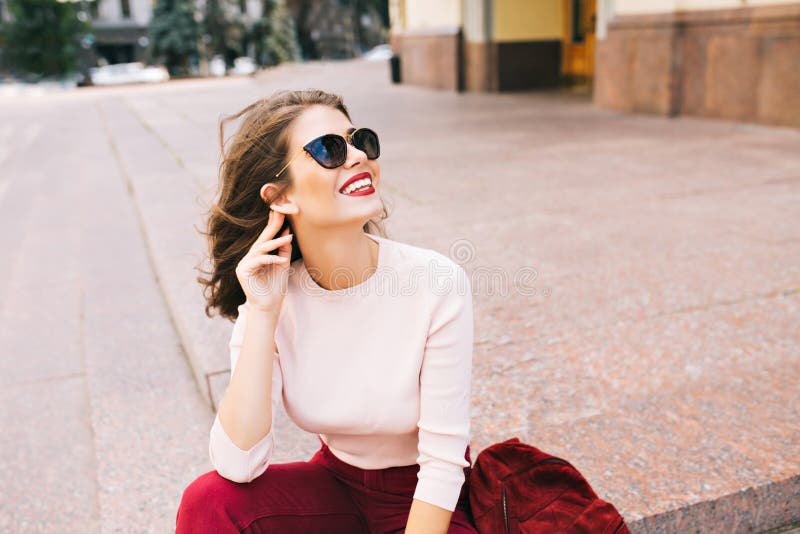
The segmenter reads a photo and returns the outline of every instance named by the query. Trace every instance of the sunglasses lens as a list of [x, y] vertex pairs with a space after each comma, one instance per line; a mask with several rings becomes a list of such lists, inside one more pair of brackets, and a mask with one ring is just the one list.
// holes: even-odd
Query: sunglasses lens
[[353, 145], [367, 154], [368, 159], [377, 159], [380, 154], [380, 148], [377, 134], [373, 131], [367, 128], [363, 128], [356, 131], [353, 136]]
[[337, 167], [343, 164], [346, 158], [346, 143], [343, 137], [328, 134], [316, 139], [306, 146], [311, 156], [322, 166], [329, 169]]

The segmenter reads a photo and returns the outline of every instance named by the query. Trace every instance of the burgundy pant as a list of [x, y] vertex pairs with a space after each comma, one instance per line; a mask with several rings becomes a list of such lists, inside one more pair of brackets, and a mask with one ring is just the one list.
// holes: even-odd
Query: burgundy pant
[[[249, 483], [236, 483], [222, 477], [214, 470], [199, 476], [184, 491], [176, 519], [176, 534], [193, 533], [272, 533], [379, 534], [404, 532], [417, 482], [418, 464], [380, 469], [362, 469], [338, 459], [318, 436], [321, 447], [310, 460], [286, 463], [271, 463], [263, 474]], [[464, 467], [465, 481], [447, 534], [477, 533], [472, 521], [467, 483], [471, 467]], [[468, 445], [464, 458], [471, 463]]]

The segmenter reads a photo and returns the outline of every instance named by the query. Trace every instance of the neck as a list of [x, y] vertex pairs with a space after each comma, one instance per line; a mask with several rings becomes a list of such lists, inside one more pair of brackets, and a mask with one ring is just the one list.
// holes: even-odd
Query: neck
[[295, 236], [302, 251], [303, 262], [312, 278], [320, 287], [329, 290], [340, 290], [360, 284], [369, 278], [376, 271], [378, 262], [378, 244], [365, 234], [362, 228], [344, 230], [340, 227], [335, 229], [304, 229]]

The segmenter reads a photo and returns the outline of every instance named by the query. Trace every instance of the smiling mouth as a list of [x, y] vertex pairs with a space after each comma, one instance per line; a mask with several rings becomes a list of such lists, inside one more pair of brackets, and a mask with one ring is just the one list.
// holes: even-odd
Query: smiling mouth
[[371, 177], [365, 177], [350, 184], [341, 191], [342, 194], [350, 196], [357, 196], [363, 194], [369, 194], [375, 191], [373, 186]]

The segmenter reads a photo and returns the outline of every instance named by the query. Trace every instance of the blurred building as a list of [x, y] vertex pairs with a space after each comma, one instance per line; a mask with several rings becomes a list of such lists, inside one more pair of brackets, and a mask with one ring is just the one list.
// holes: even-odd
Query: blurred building
[[792, 0], [617, 0], [613, 3], [615, 16], [608, 25], [606, 38], [599, 42], [597, 53], [597, 75], [594, 100], [599, 105], [614, 109], [670, 115], [686, 114], [800, 127], [800, 2]]
[[[91, 12], [92, 28], [95, 40], [93, 49], [97, 59], [102, 58], [110, 64], [145, 60], [146, 49], [149, 43], [148, 26], [157, 0], [87, 0]], [[261, 16], [263, 6], [261, 0], [233, 0], [228, 4], [235, 16], [239, 16], [246, 22], [251, 22]], [[196, 0], [198, 21], [206, 5], [205, 0]]]
[[401, 77], [404, 82], [454, 90], [483, 91], [501, 91], [556, 86], [566, 79], [578, 81], [591, 79], [594, 67], [593, 56], [596, 21], [596, 0], [440, 0], [436, 2], [421, 0], [390, 0], [391, 33], [389, 42], [401, 58]]
[[508, 91], [582, 83], [592, 88], [594, 101], [599, 107], [667, 115], [688, 114], [787, 125], [800, 126], [800, 0], [436, 0], [390, 0], [391, 46], [400, 57], [402, 82], [455, 91]]
[[[386, 41], [386, 29], [379, 13], [370, 3], [344, 2], [337, 0], [286, 0], [286, 4], [292, 14], [305, 59], [332, 59], [357, 57], [364, 50]], [[151, 18], [155, 0], [86, 0], [91, 9], [93, 32], [95, 36], [95, 53], [110, 63], [120, 63], [144, 60], [147, 43], [147, 27]], [[234, 15], [242, 17], [245, 22], [251, 22], [262, 16], [263, 0], [229, 0], [226, 4], [235, 11]], [[198, 12], [202, 13], [205, 4], [205, 0], [197, 0]]]
[[110, 64], [138, 61], [144, 61], [145, 53], [148, 43], [147, 28], [152, 15], [154, 0], [95, 0], [88, 2], [90, 7], [92, 23], [92, 32], [94, 36], [94, 53], [97, 59], [102, 58]]

